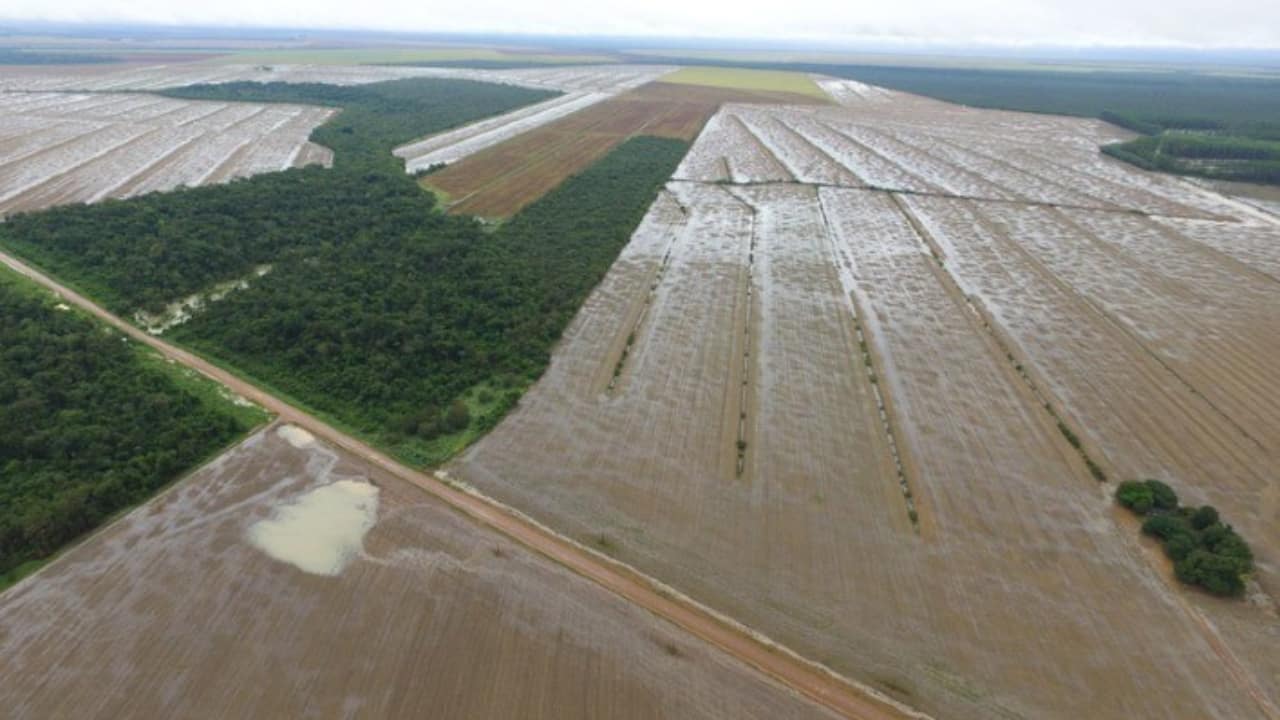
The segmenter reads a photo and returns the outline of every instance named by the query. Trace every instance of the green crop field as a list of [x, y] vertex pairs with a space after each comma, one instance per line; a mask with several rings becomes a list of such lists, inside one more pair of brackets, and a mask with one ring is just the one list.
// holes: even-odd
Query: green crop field
[[804, 73], [784, 71], [720, 67], [690, 67], [680, 69], [660, 78], [660, 82], [749, 90], [776, 92], [785, 92], [826, 99], [827, 95], [821, 90], [813, 80]]

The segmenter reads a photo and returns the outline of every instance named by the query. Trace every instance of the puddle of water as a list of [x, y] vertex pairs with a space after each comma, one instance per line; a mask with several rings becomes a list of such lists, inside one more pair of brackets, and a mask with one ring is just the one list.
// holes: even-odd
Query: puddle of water
[[254, 546], [274, 559], [290, 564], [308, 573], [331, 576], [340, 574], [351, 558], [362, 549], [364, 537], [376, 522], [379, 489], [370, 483], [350, 480], [341, 480], [303, 493], [287, 504], [277, 508], [272, 517], [255, 523], [247, 532], [247, 538]]

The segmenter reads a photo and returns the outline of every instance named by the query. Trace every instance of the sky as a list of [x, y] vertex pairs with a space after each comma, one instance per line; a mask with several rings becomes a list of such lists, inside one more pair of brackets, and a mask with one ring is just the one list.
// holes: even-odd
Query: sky
[[95, 22], [444, 32], [646, 36], [705, 38], [758, 38], [776, 41], [816, 41], [835, 45], [867, 43], [916, 45], [1035, 46], [1153, 46], [1199, 48], [1280, 48], [1280, 0], [1040, 0], [1033, 2], [1010, 0], [685, 0], [347, 0], [43, 0], [5, 0], [0, 5], [0, 21]]

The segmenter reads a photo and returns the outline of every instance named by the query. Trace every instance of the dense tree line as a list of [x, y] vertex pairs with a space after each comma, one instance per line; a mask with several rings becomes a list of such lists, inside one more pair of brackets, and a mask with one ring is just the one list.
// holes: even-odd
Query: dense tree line
[[294, 247], [275, 260], [275, 270], [263, 281], [212, 306], [193, 321], [174, 330], [173, 338], [228, 361], [393, 446], [414, 433], [427, 439], [459, 428], [442, 421], [443, 412], [467, 389], [483, 383], [516, 390], [536, 378], [546, 366], [552, 346], [592, 287], [600, 281], [686, 148], [682, 142], [637, 137], [529, 207], [499, 229], [487, 231], [476, 221], [428, 212], [429, 195], [422, 193], [418, 223], [397, 230], [358, 232], [340, 242]]
[[1180, 581], [1201, 587], [1215, 595], [1240, 596], [1245, 590], [1244, 578], [1253, 568], [1252, 550], [1230, 525], [1221, 522], [1218, 511], [1213, 506], [1181, 507], [1175, 491], [1162, 481], [1152, 480], [1122, 482], [1116, 493], [1117, 501], [1138, 515], [1146, 516], [1141, 532], [1159, 539], [1166, 554], [1174, 563], [1175, 574]]
[[136, 309], [159, 310], [166, 302], [248, 274], [255, 265], [268, 263], [290, 248], [341, 243], [359, 234], [396, 235], [414, 231], [424, 220], [423, 194], [389, 150], [414, 138], [550, 97], [550, 93], [519, 88], [448, 80], [422, 79], [354, 87], [244, 83], [183, 88], [166, 93], [180, 98], [300, 102], [319, 104], [348, 103], [339, 115], [316, 129], [311, 138], [336, 150], [334, 170], [313, 167], [289, 170], [218, 185], [105, 202], [91, 206], [69, 206], [9, 218], [0, 228], [0, 242], [57, 274], [71, 279], [120, 314], [131, 314]]
[[142, 501], [159, 488], [249, 428], [237, 416], [182, 389], [164, 371], [145, 365], [123, 337], [76, 313], [55, 308], [51, 301], [7, 272], [0, 276], [0, 509], [0, 577], [24, 562], [44, 558], [123, 508]]
[[[443, 434], [491, 427], [547, 365], [552, 345], [592, 287], [601, 279], [687, 148], [683, 142], [644, 137], [632, 139], [495, 230], [472, 219], [441, 214], [389, 150], [415, 137], [548, 96], [544, 93], [461, 81], [412, 80], [349, 88], [319, 85], [239, 84], [181, 89], [170, 94], [186, 97], [341, 104], [343, 111], [312, 136], [336, 151], [335, 168], [293, 170], [210, 187], [20, 216], [0, 226], [0, 242], [71, 281], [127, 315], [250, 273], [254, 265], [271, 264], [273, 270], [170, 332], [175, 339], [230, 364], [395, 449]], [[488, 402], [467, 392], [484, 387]]]

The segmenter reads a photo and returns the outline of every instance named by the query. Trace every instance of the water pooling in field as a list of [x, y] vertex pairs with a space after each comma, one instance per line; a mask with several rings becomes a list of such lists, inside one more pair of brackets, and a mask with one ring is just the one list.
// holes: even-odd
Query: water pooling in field
[[274, 559], [291, 564], [308, 573], [332, 576], [340, 574], [352, 556], [362, 549], [364, 536], [376, 523], [379, 489], [366, 481], [341, 480], [310, 490], [275, 510], [271, 518], [257, 522], [248, 529], [247, 537], [254, 546]]

